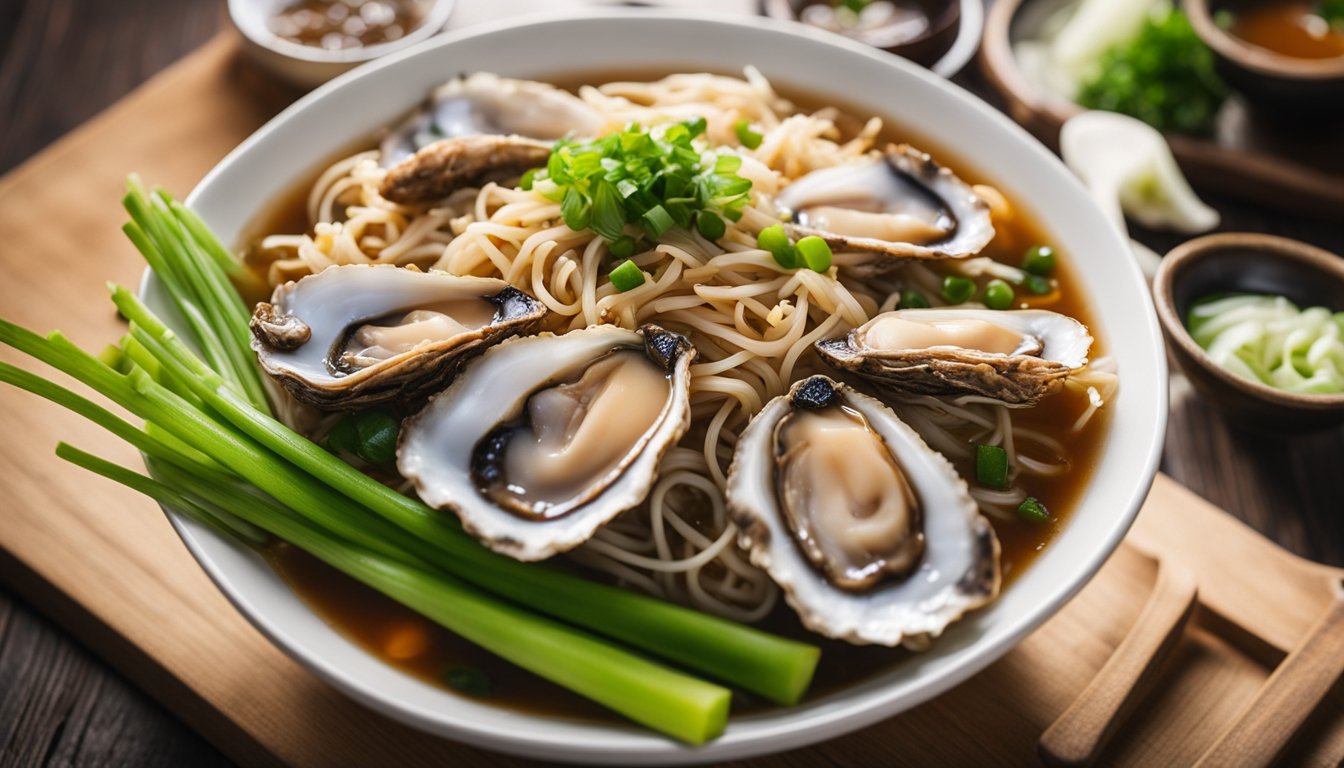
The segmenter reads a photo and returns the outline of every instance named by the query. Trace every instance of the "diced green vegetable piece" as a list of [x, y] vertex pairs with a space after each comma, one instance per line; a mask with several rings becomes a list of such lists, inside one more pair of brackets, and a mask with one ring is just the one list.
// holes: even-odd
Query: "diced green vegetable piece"
[[1012, 288], [1007, 282], [997, 278], [989, 281], [983, 292], [983, 301], [987, 307], [997, 310], [1006, 310], [1012, 306], [1015, 298], [1015, 294]]
[[983, 486], [1002, 489], [1007, 487], [1009, 482], [1009, 473], [1007, 452], [1003, 448], [996, 446], [981, 444], [976, 446], [976, 454], [975, 467], [977, 482]]
[[1026, 522], [1037, 524], [1049, 522], [1051, 520], [1051, 516], [1044, 504], [1034, 497], [1028, 497], [1017, 507], [1017, 514], [1020, 519]]
[[832, 252], [830, 247], [823, 238], [815, 236], [808, 236], [799, 240], [795, 246], [799, 255], [808, 268], [815, 272], [824, 273], [830, 268], [832, 261]]
[[757, 241], [758, 247], [771, 253], [775, 261], [783, 267], [789, 269], [793, 269], [802, 266], [802, 260], [798, 253], [796, 248], [780, 224], [776, 224], [765, 228], [758, 235]]
[[636, 241], [631, 236], [622, 236], [608, 243], [608, 249], [611, 255], [617, 258], [627, 258], [634, 254], [636, 247]]
[[643, 213], [642, 219], [645, 229], [651, 237], [656, 238], [660, 236], [675, 225], [675, 222], [664, 206], [658, 205]]
[[627, 259], [610, 272], [609, 277], [612, 284], [619, 292], [625, 292], [638, 287], [645, 282], [645, 275], [633, 261]]
[[1053, 248], [1047, 245], [1036, 245], [1027, 250], [1022, 261], [1022, 268], [1027, 272], [1040, 277], [1048, 277], [1056, 267], [1056, 256]]
[[944, 278], [942, 289], [942, 297], [950, 304], [962, 304], [969, 300], [975, 292], [976, 286], [974, 281], [966, 277], [955, 275], [949, 275]]
[[1047, 278], [1032, 274], [1027, 274], [1023, 282], [1028, 292], [1034, 295], [1048, 295], [1054, 291], [1054, 284]]
[[930, 304], [923, 294], [918, 291], [911, 289], [906, 289], [901, 292], [901, 297], [898, 305], [898, 309], [928, 308]]
[[396, 449], [400, 425], [399, 421], [386, 411], [376, 410], [358, 414], [353, 417], [359, 441], [356, 453], [365, 460], [373, 464], [389, 464], [396, 461]]
[[717, 241], [725, 235], [726, 231], [726, 225], [721, 217], [714, 213], [709, 211], [701, 211], [697, 216], [697, 228], [700, 234], [707, 239], [713, 241]]
[[760, 145], [763, 139], [763, 135], [750, 129], [750, 123], [745, 119], [741, 119], [735, 122], [734, 127], [735, 132], [738, 139], [741, 144], [751, 150], [757, 149]]

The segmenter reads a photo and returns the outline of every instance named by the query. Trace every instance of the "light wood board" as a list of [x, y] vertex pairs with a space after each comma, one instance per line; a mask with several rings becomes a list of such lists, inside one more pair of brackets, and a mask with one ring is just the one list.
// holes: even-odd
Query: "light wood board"
[[[127, 447], [77, 418], [26, 393], [0, 388], [0, 420], [8, 437], [1, 442], [0, 579], [130, 677], [234, 759], [247, 765], [502, 765], [513, 761], [417, 733], [362, 708], [314, 678], [267, 642], [216, 591], [151, 502], [58, 461], [50, 452], [59, 439], [133, 466], [139, 459]], [[1341, 572], [1295, 558], [1161, 476], [1127, 543], [1075, 600], [992, 668], [929, 704], [850, 736], [774, 758], [775, 764], [1015, 764], [1034, 761], [1037, 739], [1100, 669], [1142, 609], [1155, 576], [1154, 557], [1178, 559], [1197, 575], [1203, 605], [1155, 687], [1103, 754], [1108, 763], [1182, 764], [1195, 760], [1252, 697], [1281, 658], [1304, 636], [1330, 600], [1327, 582]], [[221, 157], [267, 118], [280, 103], [277, 94], [259, 97], [257, 84], [238, 60], [236, 38], [227, 34], [159, 76], [112, 109], [0, 180], [1, 316], [43, 331], [59, 327], [82, 346], [97, 348], [124, 332], [102, 292], [105, 280], [135, 284], [143, 264], [119, 232], [121, 181], [130, 170], [183, 195]], [[1338, 685], [1331, 698], [1289, 748], [1292, 763], [1336, 764], [1344, 755], [1344, 707]], [[33, 367], [5, 348], [0, 359]]]

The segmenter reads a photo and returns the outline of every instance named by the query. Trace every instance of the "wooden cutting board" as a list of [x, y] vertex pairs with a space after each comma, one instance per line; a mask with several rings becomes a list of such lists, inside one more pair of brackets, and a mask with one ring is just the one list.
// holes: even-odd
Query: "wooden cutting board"
[[[153, 503], [60, 462], [50, 452], [58, 439], [132, 465], [139, 459], [122, 444], [79, 419], [28, 394], [5, 388], [0, 390], [0, 417], [9, 438], [1, 442], [0, 578], [243, 765], [504, 765], [514, 761], [421, 734], [364, 709], [317, 680], [267, 642], [213, 588]], [[1119, 725], [1102, 755], [1115, 764], [1186, 764], [1203, 754], [1263, 688], [1269, 676], [1332, 604], [1331, 587], [1344, 573], [1294, 557], [1161, 476], [1132, 533], [1100, 573], [1069, 605], [990, 669], [931, 703], [854, 734], [776, 758], [777, 764], [973, 764], [1034, 762], [1042, 733], [1087, 689], [1079, 707], [1052, 734], [1054, 747], [1084, 740], [1098, 727], [1095, 707], [1114, 689], [1117, 661], [1093, 688], [1087, 686], [1113, 655], [1122, 662], [1162, 632], [1145, 606], [1176, 563], [1197, 581], [1200, 601], [1188, 625], [1173, 632], [1167, 665], [1154, 671], [1156, 683]], [[260, 82], [238, 58], [236, 39], [227, 34], [148, 83], [115, 107], [0, 180], [1, 316], [38, 329], [60, 328], [82, 346], [97, 348], [124, 332], [109, 303], [99, 299], [106, 279], [134, 285], [143, 264], [119, 232], [121, 184], [130, 169], [181, 194], [289, 98]], [[1287, 749], [1288, 762], [1336, 765], [1344, 756], [1344, 696], [1337, 684]], [[13, 352], [0, 348], [0, 360], [20, 362]], [[1289, 668], [1312, 661], [1302, 653]]]

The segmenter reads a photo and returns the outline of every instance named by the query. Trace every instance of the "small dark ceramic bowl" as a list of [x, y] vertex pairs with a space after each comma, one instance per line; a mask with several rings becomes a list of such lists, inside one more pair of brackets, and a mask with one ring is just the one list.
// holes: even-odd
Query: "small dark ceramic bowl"
[[[921, 8], [929, 20], [929, 25], [921, 34], [891, 46], [875, 46], [927, 67], [939, 60], [951, 47], [957, 38], [961, 17], [961, 4], [959, 0], [915, 0], [915, 4]], [[764, 15], [778, 19], [798, 21], [804, 8], [813, 5], [830, 5], [829, 0], [760, 0], [760, 10]], [[861, 42], [870, 42], [859, 36], [850, 36]]]
[[1344, 118], [1344, 57], [1309, 59], [1283, 55], [1248, 43], [1218, 25], [1214, 17], [1222, 11], [1235, 13], [1240, 9], [1282, 0], [1185, 0], [1184, 7], [1197, 34], [1214, 51], [1218, 74], [1263, 113], [1291, 121], [1306, 118], [1338, 120]]
[[1302, 432], [1326, 429], [1344, 422], [1344, 394], [1303, 394], [1288, 392], [1237, 376], [1216, 364], [1192, 338], [1183, 322], [1191, 305], [1201, 298], [1226, 291], [1283, 295], [1301, 307], [1324, 306], [1334, 311], [1344, 311], [1344, 259], [1322, 249], [1293, 240], [1261, 234], [1223, 233], [1194, 239], [1169, 252], [1163, 260], [1153, 283], [1154, 302], [1172, 355], [1197, 390], [1241, 426], [1262, 431]]

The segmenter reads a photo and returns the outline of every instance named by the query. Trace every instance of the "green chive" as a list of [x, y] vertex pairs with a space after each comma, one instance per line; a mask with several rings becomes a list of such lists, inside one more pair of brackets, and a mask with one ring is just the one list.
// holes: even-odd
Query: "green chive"
[[612, 256], [619, 258], [627, 258], [634, 254], [636, 247], [636, 241], [630, 236], [624, 235], [612, 241], [608, 245], [608, 249]]
[[758, 235], [757, 241], [758, 247], [771, 253], [777, 263], [788, 269], [793, 269], [799, 267], [801, 261], [796, 249], [785, 232], [782, 225], [777, 224], [764, 228]]
[[399, 421], [386, 411], [374, 410], [358, 414], [353, 417], [355, 429], [359, 440], [356, 450], [357, 455], [372, 464], [389, 464], [395, 462], [397, 443], [399, 432]]
[[696, 220], [697, 228], [700, 234], [707, 239], [713, 241], [717, 241], [725, 235], [726, 231], [726, 226], [722, 218], [712, 212], [706, 211], [701, 211], [698, 215]]
[[605, 179], [599, 179], [594, 186], [594, 198], [591, 210], [591, 229], [611, 242], [624, 236], [625, 212], [623, 203], [614, 185]]
[[962, 304], [969, 300], [976, 290], [976, 285], [970, 278], [954, 275], [950, 275], [944, 278], [942, 289], [942, 297], [950, 304]]
[[1054, 287], [1049, 279], [1033, 274], [1027, 274], [1023, 283], [1027, 290], [1034, 295], [1048, 295], [1054, 291]]
[[645, 212], [641, 218], [647, 232], [654, 238], [659, 237], [675, 225], [675, 221], [662, 205], [657, 205]]
[[757, 149], [760, 145], [763, 139], [763, 135], [752, 130], [749, 121], [745, 119], [740, 119], [734, 123], [734, 129], [739, 142], [744, 146], [752, 150]]
[[924, 295], [918, 291], [911, 289], [907, 289], [901, 292], [901, 297], [897, 307], [900, 309], [923, 308], [928, 308], [930, 304]]
[[609, 278], [613, 286], [620, 292], [625, 292], [638, 287], [645, 282], [645, 275], [632, 260], [627, 259], [609, 273]]
[[1022, 261], [1022, 268], [1029, 273], [1042, 277], [1046, 277], [1052, 273], [1056, 265], [1056, 257], [1052, 248], [1047, 245], [1037, 245], [1028, 249]]
[[975, 467], [977, 482], [983, 486], [1002, 489], [1008, 487], [1008, 460], [1006, 451], [1001, 447], [981, 444], [976, 447], [976, 458]]
[[543, 169], [540, 168], [533, 168], [524, 173], [520, 180], [519, 185], [521, 189], [529, 191], [533, 189], [533, 185], [537, 174]]
[[830, 247], [823, 238], [815, 236], [808, 236], [799, 240], [796, 244], [797, 251], [808, 268], [815, 272], [824, 273], [830, 268], [832, 261], [832, 252]]
[[694, 138], [704, 133], [707, 126], [707, 122], [705, 118], [701, 116], [696, 116], [684, 122], [689, 132], [689, 137]]
[[985, 305], [992, 309], [999, 310], [1005, 310], [1012, 306], [1015, 298], [1015, 294], [1011, 286], [1001, 279], [993, 279], [987, 283], [982, 296]]
[[587, 229], [590, 221], [591, 210], [588, 202], [577, 188], [571, 186], [566, 190], [561, 207], [561, 215], [567, 226], [576, 232]]
[[1034, 497], [1028, 497], [1018, 506], [1017, 511], [1018, 517], [1025, 522], [1040, 524], [1051, 521], [1051, 515], [1046, 507], [1039, 500]]

